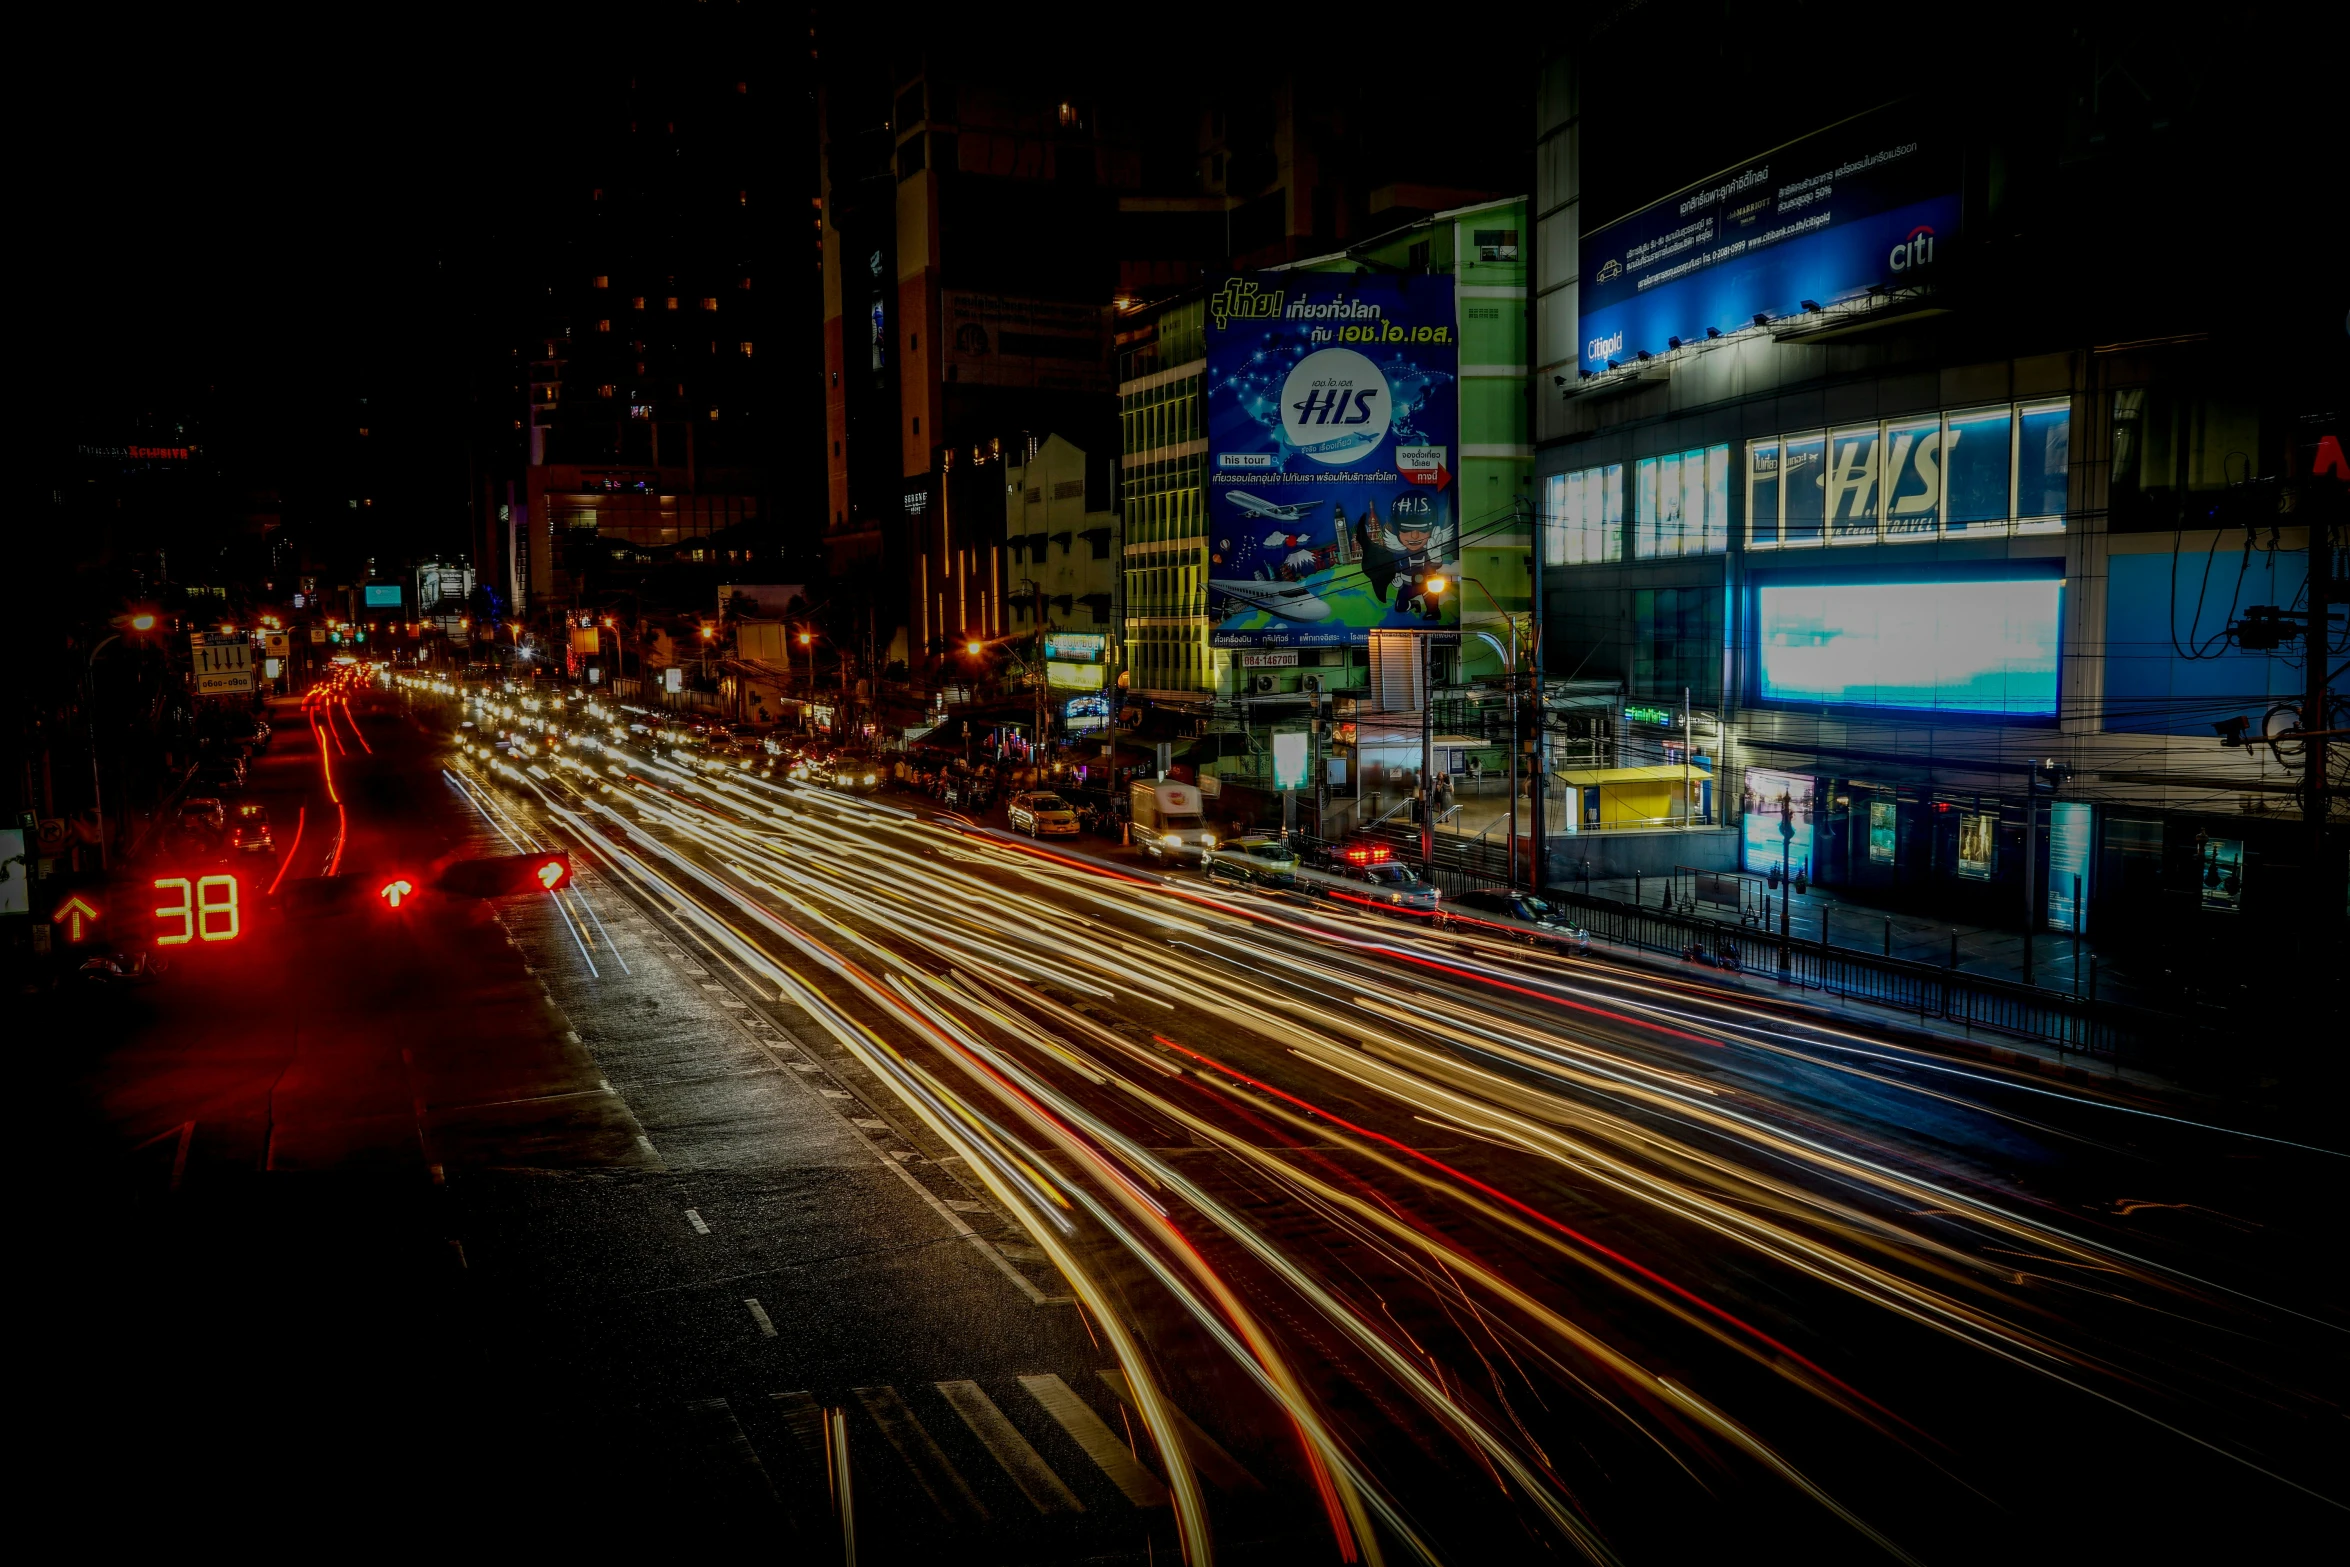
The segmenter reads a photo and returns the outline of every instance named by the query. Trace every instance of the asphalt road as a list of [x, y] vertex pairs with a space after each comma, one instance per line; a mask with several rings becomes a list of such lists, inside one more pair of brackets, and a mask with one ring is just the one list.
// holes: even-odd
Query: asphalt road
[[[58, 1156], [104, 1176], [103, 1239], [60, 1221], [68, 1338], [104, 1345], [110, 1387], [175, 1374], [215, 1433], [196, 1469], [225, 1484], [254, 1475], [258, 1443], [340, 1515], [423, 1494], [465, 1515], [529, 1528], [538, 1499], [600, 1476], [599, 1525], [612, 1532], [747, 1523], [829, 1560], [846, 1528], [864, 1560], [1524, 1560], [2204, 1558], [2265, 1559], [2343, 1535], [2344, 1307], [2332, 1254], [2345, 1159], [2316, 1140], [2184, 1100], [2093, 1091], [1894, 1041], [1691, 978], [1599, 959], [1567, 960], [1370, 911], [1140, 866], [1097, 842], [1038, 845], [952, 814], [779, 783], [569, 707], [470, 709], [422, 688], [353, 696], [322, 728], [290, 718], [258, 787], [337, 820], [345, 878], [397, 877], [455, 854], [570, 848], [579, 877], [563, 894], [261, 921], [240, 966], [180, 964], [73, 1072]], [[116, 1394], [59, 1422], [80, 1454], [114, 1431]], [[532, 757], [486, 753], [490, 729], [530, 735]], [[314, 841], [291, 855], [295, 879], [329, 868]]]

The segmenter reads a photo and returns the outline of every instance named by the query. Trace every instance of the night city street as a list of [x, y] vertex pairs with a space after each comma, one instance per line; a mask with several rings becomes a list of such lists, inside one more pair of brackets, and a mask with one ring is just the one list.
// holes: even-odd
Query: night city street
[[[2257, 6], [2202, 42], [2097, 4], [1925, 19], [1856, 6], [1653, 3], [1229, 49], [1233, 18], [965, 17], [629, 0], [553, 16], [439, 12], [280, 73], [259, 33], [90, 32], [38, 93], [43, 288], [31, 481], [17, 487], [0, 930], [27, 1152], [19, 1256], [28, 1519], [121, 1552], [737, 1555], [796, 1563], [2291, 1562], [2339, 1559], [2350, 1536], [2350, 1299], [2344, 1292], [2350, 589], [2350, 273], [2250, 233], [2333, 181], [2315, 12]], [[1834, 77], [1757, 71], [1755, 38], [1843, 39]]]

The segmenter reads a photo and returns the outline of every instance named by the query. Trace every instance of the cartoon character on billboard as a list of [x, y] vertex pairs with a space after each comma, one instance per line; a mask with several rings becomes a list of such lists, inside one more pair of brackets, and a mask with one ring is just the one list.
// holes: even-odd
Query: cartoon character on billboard
[[1451, 543], [1435, 494], [1415, 489], [1399, 494], [1391, 502], [1384, 522], [1375, 506], [1367, 507], [1353, 530], [1364, 574], [1376, 601], [1431, 623], [1441, 619], [1441, 595], [1429, 593], [1426, 582], [1442, 568]]

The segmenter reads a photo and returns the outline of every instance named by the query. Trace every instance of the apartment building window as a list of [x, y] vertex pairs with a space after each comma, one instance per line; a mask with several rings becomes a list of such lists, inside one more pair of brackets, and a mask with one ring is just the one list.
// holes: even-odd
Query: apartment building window
[[1724, 552], [1729, 547], [1729, 446], [1725, 444], [1640, 460], [1635, 466], [1634, 556], [1640, 560]]
[[645, 296], [632, 296], [631, 303], [633, 309], [640, 311], [644, 310], [646, 306]]
[[600, 333], [609, 333], [611, 329], [611, 323], [609, 319], [599, 319], [596, 326], [596, 330]]
[[1544, 565], [1559, 566], [1617, 562], [1623, 558], [1623, 465], [1616, 463], [1548, 477], [1544, 534]]
[[592, 281], [592, 287], [599, 290], [607, 289], [609, 285], [609, 279], [607, 275], [596, 275]]
[[678, 309], [679, 302], [677, 296], [665, 296], [665, 309], [672, 311]]
[[1490, 262], [1499, 261], [1513, 261], [1519, 258], [1519, 239], [1518, 230], [1475, 230], [1472, 239], [1481, 260]]
[[741, 356], [748, 358], [753, 356], [753, 344], [747, 340], [737, 344]]

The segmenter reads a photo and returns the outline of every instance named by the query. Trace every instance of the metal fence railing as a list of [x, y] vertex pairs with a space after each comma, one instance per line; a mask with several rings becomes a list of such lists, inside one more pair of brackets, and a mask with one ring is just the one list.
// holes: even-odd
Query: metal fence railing
[[[2078, 995], [1960, 969], [1779, 935], [1765, 924], [1738, 918], [1736, 891], [1726, 887], [1705, 888], [1730, 906], [1715, 918], [1695, 898], [1666, 907], [1645, 906], [1552, 885], [1543, 896], [1569, 912], [1597, 943], [1682, 957], [1700, 953], [1712, 966], [1735, 960], [1738, 971], [1776, 979], [1791, 988], [1878, 1005], [1919, 1018], [2033, 1043], [2103, 1064], [2152, 1072], [2175, 1080], [2217, 1083], [2274, 1075], [2291, 1066], [2208, 1010], [2191, 1006], [2157, 1009], [2100, 998], [2093, 989]], [[1438, 836], [1435, 865], [1419, 866], [1417, 829], [1403, 834], [1390, 829], [1369, 836], [1392, 841], [1398, 858], [1416, 866], [1450, 898], [1507, 885], [1506, 847]], [[1685, 866], [1680, 872], [1692, 894], [1694, 878]]]
[[2266, 1072], [2256, 1044], [2189, 1010], [2159, 1010], [2053, 990], [1993, 976], [1845, 947], [1824, 946], [1735, 921], [1629, 904], [1613, 899], [1553, 888], [1545, 891], [1550, 902], [1569, 909], [1597, 942], [1677, 955], [1702, 954], [1710, 964], [1734, 961], [1741, 972], [1771, 976], [1792, 987], [1877, 1004], [1907, 1014], [2053, 1047], [2059, 1052], [2175, 1077], [2236, 1077]]

